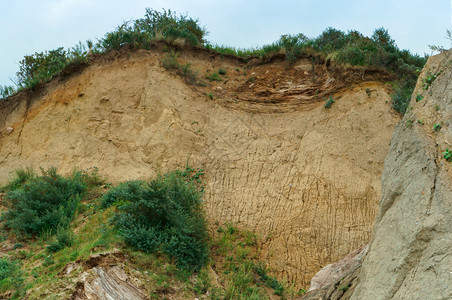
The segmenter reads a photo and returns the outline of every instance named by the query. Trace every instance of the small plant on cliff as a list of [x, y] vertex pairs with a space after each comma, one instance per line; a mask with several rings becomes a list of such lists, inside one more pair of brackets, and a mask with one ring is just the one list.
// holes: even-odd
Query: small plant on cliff
[[186, 83], [193, 84], [202, 85], [203, 83], [199, 81], [197, 72], [193, 71], [190, 64], [183, 65], [178, 61], [179, 54], [173, 51], [166, 53], [166, 55], [162, 58], [161, 62], [162, 66], [168, 70], [175, 70], [177, 74], [184, 78]]
[[324, 98], [324, 100], [327, 102], [324, 105], [325, 108], [329, 108], [331, 107], [334, 102], [335, 104], [335, 102], [332, 96], [331, 95], [328, 99]]
[[452, 162], [452, 150], [451, 152], [448, 148], [442, 153], [443, 155], [443, 156], [447, 161]]
[[442, 125], [440, 124], [434, 124], [433, 129], [435, 132], [439, 132], [442, 127]]
[[413, 119], [408, 119], [405, 124], [406, 128], [410, 128], [413, 127], [414, 121]]
[[416, 102], [418, 102], [424, 99], [424, 96], [420, 95], [422, 94], [417, 94], [416, 97]]
[[219, 82], [223, 81], [222, 77], [216, 72], [210, 74], [206, 74], [205, 78], [209, 80], [210, 81], [219, 81]]
[[110, 190], [102, 199], [101, 207], [115, 206], [118, 211], [113, 221], [127, 245], [136, 249], [151, 253], [162, 252], [174, 258], [181, 269], [198, 270], [208, 262], [208, 235], [202, 207], [202, 194], [201, 189], [196, 183], [199, 178], [195, 178], [197, 172], [192, 172], [189, 168], [188, 171], [173, 172], [156, 178], [148, 182], [138, 181], [126, 182]]
[[435, 80], [439, 75], [441, 73], [433, 73], [429, 72], [426, 77], [423, 81], [424, 84], [423, 87], [424, 90], [428, 90], [429, 88]]

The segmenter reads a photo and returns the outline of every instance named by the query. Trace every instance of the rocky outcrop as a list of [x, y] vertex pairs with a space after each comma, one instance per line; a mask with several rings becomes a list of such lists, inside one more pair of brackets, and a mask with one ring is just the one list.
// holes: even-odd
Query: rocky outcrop
[[150, 298], [146, 296], [146, 291], [138, 287], [142, 283], [134, 276], [129, 276], [126, 271], [131, 272], [131, 270], [120, 260], [123, 259], [121, 252], [116, 251], [112, 252], [98, 253], [90, 256], [87, 260], [82, 262], [78, 261], [66, 265], [64, 269], [59, 275], [66, 278], [71, 277], [72, 273], [76, 273], [76, 278], [73, 279], [71, 283], [76, 283], [74, 287], [68, 285], [68, 289], [73, 291], [69, 299], [76, 300], [94, 300], [107, 299], [130, 300], [145, 300]]
[[[221, 67], [227, 71], [221, 82], [207, 82], [206, 86], [188, 86], [183, 79], [163, 68], [160, 61], [165, 54], [157, 51], [138, 51], [91, 64], [82, 72], [50, 83], [47, 87], [28, 94], [21, 94], [0, 104], [0, 182], [5, 182], [17, 167], [58, 167], [60, 172], [69, 173], [75, 167], [87, 168], [95, 167], [111, 181], [145, 178], [189, 163], [192, 167], [203, 168], [206, 187], [205, 208], [210, 222], [232, 222], [240, 228], [255, 231], [262, 241], [259, 254], [279, 278], [297, 282], [305, 288], [314, 274], [323, 267], [367, 243], [370, 239], [381, 193], [380, 178], [392, 133], [400, 118], [390, 108], [389, 88], [379, 80], [378, 73], [367, 73], [362, 70], [332, 70], [323, 65], [310, 65], [310, 69], [299, 70], [280, 62], [256, 66], [245, 65], [237, 61], [195, 53], [181, 54], [181, 64], [190, 63], [201, 79]], [[331, 95], [336, 101], [330, 109], [325, 108], [322, 96]]]
[[396, 129], [394, 134], [382, 177], [382, 194], [379, 211], [369, 252], [364, 261], [359, 277], [359, 282], [351, 299], [452, 299], [452, 164], [444, 158], [443, 152], [452, 147], [452, 50], [436, 56], [430, 57], [420, 77], [412, 98], [411, 108]]
[[367, 253], [368, 249], [368, 244], [352, 252], [336, 263], [330, 264], [321, 269], [311, 280], [310, 288], [309, 288], [308, 292], [321, 288], [328, 287], [340, 281], [347, 275], [354, 272], [361, 266], [363, 258]]

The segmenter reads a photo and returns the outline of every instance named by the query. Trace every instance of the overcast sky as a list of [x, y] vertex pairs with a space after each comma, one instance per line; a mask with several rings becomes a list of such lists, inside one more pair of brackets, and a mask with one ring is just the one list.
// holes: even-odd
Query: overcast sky
[[207, 38], [210, 42], [243, 48], [259, 46], [273, 42], [283, 34], [303, 33], [309, 37], [315, 37], [329, 26], [346, 31], [353, 29], [370, 36], [375, 29], [382, 26], [386, 28], [399, 47], [418, 54], [431, 53], [427, 45], [432, 44], [450, 47], [450, 41], [445, 38], [446, 29], [452, 29], [452, 0], [313, 0], [281, 0], [277, 1], [261, 0], [230, 0], [224, 1], [210, 0], [65, 0], [0, 0], [0, 85], [12, 85], [10, 78], [15, 78], [15, 73], [19, 70], [18, 62], [26, 55], [62, 47], [73, 47], [78, 41], [95, 40], [125, 21], [143, 17], [147, 7], [159, 10], [163, 8], [170, 9], [199, 19], [200, 24], [206, 27], [209, 32]]

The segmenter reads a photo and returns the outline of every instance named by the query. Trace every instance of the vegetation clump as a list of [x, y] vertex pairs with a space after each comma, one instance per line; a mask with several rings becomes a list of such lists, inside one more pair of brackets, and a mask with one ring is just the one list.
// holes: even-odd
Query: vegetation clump
[[334, 99], [331, 95], [328, 99], [323, 99], [326, 101], [324, 105], [325, 108], [331, 108], [332, 104], [335, 103]]
[[205, 78], [209, 80], [210, 81], [215, 81], [219, 82], [223, 81], [222, 77], [218, 74], [220, 73], [215, 72], [214, 73], [208, 74], [206, 74]]
[[0, 260], [0, 293], [3, 294], [8, 291], [14, 290], [15, 292], [12, 294], [11, 299], [18, 299], [22, 293], [24, 280], [23, 275], [19, 261], [10, 259], [3, 256]]
[[116, 207], [117, 213], [113, 219], [113, 223], [118, 229], [126, 244], [136, 249], [150, 253], [163, 252], [176, 260], [176, 264], [181, 268], [198, 270], [207, 263], [209, 254], [207, 229], [202, 208], [202, 193], [195, 183], [196, 179], [192, 177], [185, 177], [183, 172], [173, 172], [148, 182], [140, 181], [126, 182], [110, 190], [102, 199], [101, 206], [105, 208], [112, 205]]
[[185, 82], [191, 84], [200, 85], [204, 83], [199, 80], [197, 72], [191, 69], [191, 64], [186, 64], [182, 65], [178, 60], [179, 54], [173, 51], [171, 51], [162, 58], [161, 63], [164, 68], [168, 70], [175, 70], [178, 75], [184, 78]]
[[74, 241], [74, 235], [72, 231], [70, 230], [63, 230], [56, 235], [56, 239], [48, 244], [47, 249], [49, 252], [54, 253], [59, 251], [65, 248], [73, 245]]
[[[63, 220], [73, 220], [67, 227], [62, 224], [51, 230], [45, 229], [33, 239], [24, 239], [19, 243], [16, 235], [8, 233], [8, 226], [0, 229], [1, 238], [10, 240], [15, 244], [6, 257], [0, 258], [0, 296], [18, 299], [26, 294], [29, 299], [40, 299], [50, 295], [58, 295], [62, 297], [65, 292], [73, 293], [70, 289], [61, 290], [67, 280], [78, 278], [85, 269], [76, 267], [69, 274], [64, 271], [71, 265], [87, 262], [94, 253], [104, 253], [106, 260], [127, 257], [125, 268], [133, 269], [145, 283], [141, 287], [153, 298], [160, 299], [166, 297], [170, 291], [180, 298], [208, 297], [212, 299], [264, 299], [273, 298], [271, 294], [279, 295], [283, 300], [306, 292], [275, 279], [268, 268], [258, 260], [259, 243], [256, 235], [227, 224], [218, 228], [217, 234], [209, 238], [201, 206], [204, 186], [202, 182], [203, 170], [186, 167], [148, 181], [127, 181], [113, 188], [98, 174], [97, 168], [73, 172], [72, 176], [64, 177], [57, 174], [55, 169], [43, 170], [39, 175], [29, 168], [17, 170], [14, 178], [3, 188], [7, 195], [20, 191], [34, 191], [26, 195], [37, 201], [35, 194], [39, 194], [49, 211], [65, 212], [57, 205], [49, 207], [48, 200], [56, 195], [55, 202], [61, 203], [62, 199], [58, 194], [80, 197], [79, 206], [72, 205], [70, 211], [76, 214], [71, 216], [63, 216]], [[11, 219], [3, 218], [0, 223], [5, 226]], [[9, 205], [7, 214], [18, 209]], [[28, 222], [34, 224], [39, 218], [32, 217]], [[86, 191], [65, 187], [80, 186]], [[31, 200], [26, 202], [31, 210], [33, 204]], [[12, 198], [5, 202], [19, 200]]]
[[433, 73], [429, 72], [426, 77], [427, 78], [423, 79], [423, 88], [424, 90], [428, 90], [429, 88], [438, 76], [441, 73]]
[[[198, 20], [185, 15], [179, 15], [170, 10], [157, 11], [148, 8], [144, 17], [136, 20], [124, 23], [113, 31], [108, 33], [95, 44], [88, 40], [85, 47], [81, 42], [73, 48], [66, 50], [62, 48], [26, 56], [19, 64], [21, 69], [17, 73], [16, 87], [0, 87], [0, 96], [4, 98], [20, 90], [34, 87], [39, 84], [47, 82], [59, 74], [67, 67], [72, 64], [88, 63], [92, 54], [101, 54], [124, 48], [133, 49], [151, 49], [151, 41], [162, 40], [175, 45], [182, 45], [187, 44], [198, 47], [202, 47], [223, 54], [238, 56], [247, 59], [254, 57], [265, 59], [277, 56], [284, 56], [291, 64], [301, 57], [310, 58], [314, 64], [318, 60], [332, 61], [346, 65], [379, 68], [391, 72], [394, 76], [394, 91], [392, 105], [394, 109], [403, 114], [406, 110], [419, 73], [426, 61], [426, 57], [411, 54], [408, 50], [400, 50], [385, 28], [377, 28], [371, 37], [367, 37], [356, 31], [344, 32], [330, 27], [323, 31], [318, 37], [310, 38], [301, 33], [293, 35], [282, 35], [278, 41], [258, 48], [246, 49], [238, 49], [230, 47], [214, 45], [207, 42], [205, 38], [207, 31], [200, 25]], [[196, 77], [188, 64], [183, 66], [175, 65], [169, 67], [175, 69], [190, 82]], [[221, 75], [226, 75], [226, 70], [220, 69], [218, 73], [208, 75], [210, 81], [221, 81]], [[432, 75], [425, 83], [427, 88], [436, 77]]]
[[443, 156], [446, 160], [447, 161], [452, 162], [452, 151], [447, 148], [442, 154], [443, 154]]
[[8, 210], [5, 215], [6, 221], [6, 226], [12, 229], [16, 234], [29, 236], [32, 235], [38, 235], [47, 232], [54, 233], [59, 227], [64, 228], [68, 227], [75, 213], [78, 203], [86, 189], [86, 183], [80, 178], [79, 173], [75, 173], [72, 177], [66, 179], [57, 173], [56, 168], [50, 168], [47, 170], [42, 169], [42, 175], [38, 176], [22, 171], [17, 173], [22, 175], [11, 182], [13, 183], [6, 193], [6, 203]]

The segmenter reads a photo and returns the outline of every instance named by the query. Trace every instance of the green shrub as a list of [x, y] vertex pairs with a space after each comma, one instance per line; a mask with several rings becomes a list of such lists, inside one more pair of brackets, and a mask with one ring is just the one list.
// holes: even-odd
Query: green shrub
[[66, 247], [72, 246], [74, 241], [74, 236], [72, 231], [70, 230], [63, 230], [57, 234], [55, 240], [50, 242], [47, 246], [46, 248], [48, 252], [54, 253], [59, 251], [65, 248]]
[[191, 269], [198, 270], [207, 263], [208, 255], [208, 246], [207, 242], [208, 236], [202, 206], [202, 193], [195, 183], [197, 179], [184, 177], [183, 172], [174, 172], [154, 179], [149, 182], [135, 181], [124, 183], [110, 190], [102, 199], [102, 207], [113, 205], [117, 207], [117, 213], [113, 220], [113, 222], [128, 245], [136, 249], [147, 252], [163, 252], [174, 258], [181, 269]]
[[258, 276], [259, 274], [259, 279], [268, 287], [274, 290], [275, 294], [281, 296], [283, 296], [284, 291], [284, 287], [278, 280], [271, 276], [267, 275], [268, 270], [265, 265], [261, 262], [260, 262], [254, 265], [254, 271]]
[[48, 81], [66, 67], [68, 63], [68, 53], [61, 47], [57, 49], [25, 56], [19, 63], [19, 72], [16, 73], [19, 86], [24, 88], [33, 87], [39, 83], [43, 83]]
[[218, 71], [219, 74], [222, 75], [226, 75], [227, 72], [226, 71], [224, 68], [220, 68]]
[[16, 85], [18, 86], [19, 90], [25, 88], [32, 88], [39, 84], [40, 84], [50, 81], [55, 76], [60, 74], [62, 70], [71, 64], [78, 64], [88, 61], [86, 48], [80, 41], [76, 46], [70, 49], [66, 50], [62, 47], [49, 51], [39, 53], [37, 52], [31, 55], [26, 55], [19, 63], [19, 71], [16, 73], [17, 79]]
[[36, 177], [36, 174], [32, 168], [28, 168], [22, 169], [24, 168], [16, 169], [15, 172], [15, 176], [3, 187], [0, 190], [4, 191], [8, 190], [11, 191], [19, 188], [26, 182]]
[[395, 110], [403, 115], [408, 107], [415, 85], [415, 83], [411, 80], [407, 80], [405, 81], [396, 83], [395, 85], [393, 94], [392, 99], [392, 106]]
[[105, 178], [100, 175], [97, 167], [92, 167], [85, 170], [74, 170], [73, 175], [72, 173], [72, 178], [81, 182], [82, 183], [86, 184], [88, 187], [99, 186], [103, 185], [106, 181]]
[[96, 45], [96, 50], [100, 52], [106, 52], [126, 46], [136, 49], [150, 49], [150, 41], [158, 39], [166, 39], [170, 40], [183, 39], [192, 45], [200, 45], [204, 44], [204, 37], [207, 31], [199, 25], [198, 20], [195, 20], [185, 15], [178, 15], [170, 10], [164, 10], [161, 12], [148, 8], [144, 17], [131, 22], [125, 22], [115, 30], [106, 34]]
[[21, 270], [19, 261], [9, 259], [3, 256], [0, 260], [0, 293], [4, 293], [15, 289], [16, 293], [14, 293], [12, 298], [15, 298], [20, 292], [23, 288], [23, 284], [24, 280], [22, 271]]
[[173, 70], [171, 69], [177, 70], [180, 68], [180, 64], [178, 60], [178, 58], [179, 54], [173, 51], [166, 53], [164, 57], [161, 60], [162, 66], [168, 70]]
[[205, 43], [204, 38], [207, 32], [205, 29], [200, 26], [198, 21], [186, 15], [178, 15], [170, 10], [165, 10], [164, 8], [162, 12], [147, 8], [146, 13], [144, 18], [135, 21], [135, 25], [140, 31], [150, 33], [153, 38], [158, 38], [160, 35], [166, 38], [175, 39], [180, 38], [184, 39], [193, 45], [201, 45]]
[[101, 198], [101, 205], [100, 203], [101, 208], [107, 208], [113, 205], [119, 206], [125, 203], [132, 202], [136, 202], [140, 200], [141, 195], [145, 181], [129, 181], [121, 183], [116, 187], [111, 189]]
[[81, 196], [86, 191], [86, 184], [75, 178], [64, 178], [56, 173], [56, 168], [51, 168], [46, 171], [42, 169], [42, 175], [33, 177], [26, 181], [19, 187], [6, 192], [6, 199], [8, 210], [5, 215], [6, 221], [6, 226], [10, 228], [17, 234], [36, 235], [46, 232], [54, 233], [58, 227], [67, 228], [72, 220]]
[[150, 33], [143, 31], [136, 25], [130, 25], [130, 22], [126, 22], [119, 26], [113, 31], [106, 33], [103, 39], [102, 39], [96, 44], [95, 48], [97, 52], [108, 52], [112, 50], [116, 50], [120, 49], [125, 46], [128, 46], [135, 49], [150, 49], [150, 43], [152, 39]]

